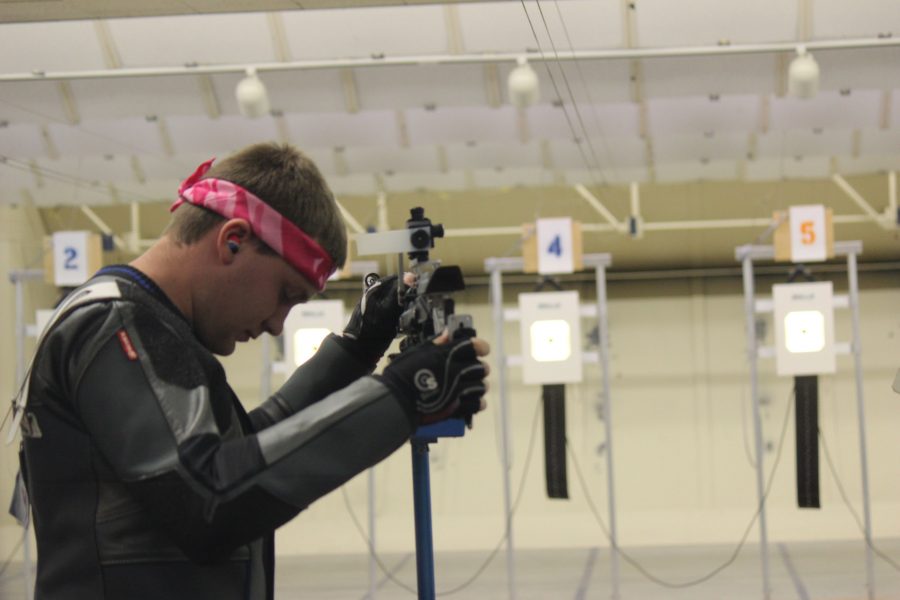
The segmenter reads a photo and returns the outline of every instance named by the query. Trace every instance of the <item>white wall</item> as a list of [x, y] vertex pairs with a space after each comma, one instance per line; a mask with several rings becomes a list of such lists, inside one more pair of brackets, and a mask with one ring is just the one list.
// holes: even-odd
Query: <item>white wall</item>
[[[756, 509], [755, 471], [751, 465], [753, 435], [748, 376], [744, 355], [743, 302], [738, 281], [687, 280], [676, 282], [616, 283], [610, 286], [610, 332], [612, 352], [613, 443], [620, 543], [624, 546], [705, 543], [737, 543]], [[900, 359], [900, 294], [895, 275], [864, 275], [861, 299], [870, 486], [874, 537], [900, 536], [900, 485], [896, 477], [897, 430], [900, 425], [900, 398], [889, 388]], [[432, 485], [436, 550], [492, 549], [503, 532], [503, 495], [499, 447], [499, 402], [495, 386], [489, 397], [490, 407], [463, 440], [443, 440], [432, 448]], [[541, 422], [515, 523], [516, 546], [526, 548], [606, 545], [581, 490], [571, 459], [569, 463], [570, 500], [547, 500], [544, 489]], [[832, 478], [822, 453], [820, 460], [822, 510], [800, 509], [796, 507], [794, 425], [792, 415], [768, 505], [769, 533], [772, 540], [859, 539], [861, 535]], [[820, 424], [842, 483], [860, 517], [861, 486], [857, 415], [852, 359], [840, 357], [837, 375], [820, 378]], [[597, 411], [600, 386], [599, 367], [588, 367], [586, 383], [567, 389], [568, 430], [571, 444], [601, 516], [607, 519], [606, 460], [597, 450], [605, 435]], [[340, 490], [318, 502], [279, 532], [279, 551], [284, 554], [365, 552], [365, 545], [352, 523]], [[382, 551], [405, 552], [414, 548], [410, 456], [406, 447], [376, 468], [377, 546]], [[509, 369], [514, 493], [522, 480], [532, 423], [538, 405], [539, 389], [515, 383], [519, 372]], [[790, 395], [791, 381], [774, 377], [774, 364], [762, 362], [760, 391], [767, 403], [763, 410], [764, 440], [772, 445], [765, 457], [767, 474], [773, 463]], [[351, 507], [366, 527], [366, 475], [360, 475], [346, 487]], [[472, 312], [482, 336], [493, 339], [489, 306], [482, 303], [459, 306], [461, 311]], [[505, 329], [507, 352], [518, 353], [518, 324], [509, 323]], [[836, 314], [839, 340], [850, 339], [849, 313], [845, 309]], [[759, 539], [755, 526], [748, 541]], [[248, 393], [257, 379], [247, 379]], [[773, 283], [759, 281], [761, 291]]]

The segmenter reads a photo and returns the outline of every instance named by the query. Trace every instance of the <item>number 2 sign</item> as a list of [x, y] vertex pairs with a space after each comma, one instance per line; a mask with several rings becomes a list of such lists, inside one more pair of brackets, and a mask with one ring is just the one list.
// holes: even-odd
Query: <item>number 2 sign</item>
[[792, 262], [824, 261], [827, 257], [826, 212], [824, 205], [801, 205], [789, 207], [789, 221], [791, 248], [791, 258]]
[[87, 231], [61, 231], [53, 233], [52, 240], [52, 249], [53, 283], [58, 286], [65, 287], [78, 286], [85, 282], [99, 267], [100, 252], [99, 247], [99, 237]]

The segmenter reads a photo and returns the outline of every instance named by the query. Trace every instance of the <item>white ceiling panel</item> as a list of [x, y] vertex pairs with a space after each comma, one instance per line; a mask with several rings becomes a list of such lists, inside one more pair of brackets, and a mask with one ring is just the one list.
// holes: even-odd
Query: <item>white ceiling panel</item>
[[456, 7], [462, 28], [464, 49], [470, 52], [517, 52], [538, 48], [528, 20], [530, 16], [541, 47], [545, 53], [552, 56], [554, 44], [560, 53], [574, 48], [610, 48], [623, 46], [621, 2], [597, 2], [593, 0], [565, 0], [560, 2], [538, 4], [530, 2], [526, 3], [527, 16], [521, 2], [505, 2], [460, 4]]
[[212, 157], [207, 152], [191, 153], [186, 152], [176, 157], [169, 157], [159, 154], [137, 156], [138, 161], [147, 181], [172, 181], [177, 182], [170, 189], [168, 193], [173, 196], [177, 191], [178, 184], [185, 179], [201, 164]]
[[37, 161], [38, 166], [42, 171], [46, 171], [49, 176], [76, 181], [86, 185], [101, 183], [133, 180], [134, 176], [129, 160], [124, 157], [112, 155], [102, 156], [67, 157], [55, 159], [41, 159]]
[[336, 196], [368, 195], [375, 193], [377, 190], [376, 182], [372, 174], [349, 174], [351, 175], [336, 176], [331, 178], [328, 183], [330, 188]]
[[33, 188], [35, 184], [35, 178], [27, 166], [18, 161], [9, 161], [5, 162], [0, 162], [0, 186], [2, 186], [2, 192], [0, 192], [0, 203], [7, 204], [21, 201], [20, 193], [20, 189], [25, 188]]
[[843, 0], [816, 0], [813, 12], [813, 38], [874, 37], [880, 34], [891, 33], [895, 36], [900, 35], [900, 4], [895, 0], [854, 0], [850, 2]]
[[820, 92], [815, 98], [808, 100], [785, 97], [772, 99], [770, 124], [773, 129], [798, 129], [873, 128], [877, 127], [882, 96], [878, 91], [860, 91], [845, 95], [838, 92]]
[[[863, 174], [877, 172], [900, 171], [900, 159], [895, 152], [894, 154], [874, 155], [867, 155], [856, 158], [848, 157], [839, 158], [838, 165], [840, 173], [849, 175], [858, 174]], [[872, 198], [871, 200], [876, 206], [882, 204], [883, 198]]]
[[809, 130], [793, 130], [785, 132], [772, 132], [758, 135], [757, 156], [762, 157], [784, 156], [787, 162], [797, 157], [825, 157], [851, 155], [852, 149], [852, 131], [845, 129], [840, 130], [823, 130], [820, 134]]
[[87, 80], [78, 80], [70, 82], [77, 107], [82, 116], [87, 119], [137, 117], [143, 117], [151, 115], [204, 115], [205, 109], [197, 78], [193, 76], [168, 76], [170, 77]]
[[[124, 181], [116, 183], [116, 188], [122, 201], [152, 202], [161, 201], [169, 203], [173, 202], [177, 196], [177, 190], [180, 184], [180, 180], [173, 179], [165, 180], [159, 180], [148, 181], [143, 183], [133, 181]], [[165, 210], [169, 210], [167, 206]]]
[[734, 180], [738, 173], [738, 163], [734, 160], [714, 160], [704, 163], [697, 161], [660, 163], [655, 168], [658, 180], [673, 183], [699, 181]]
[[[118, 135], [110, 136], [103, 132], [93, 131], [92, 126], [97, 124], [90, 121], [78, 126], [54, 124], [48, 125], [48, 131], [51, 139], [60, 153], [65, 156], [81, 157], [124, 153], [129, 154], [139, 151], [138, 146]], [[104, 128], [109, 126], [103, 124]]]
[[[560, 98], [567, 104], [571, 104], [573, 100], [579, 104], [587, 104], [604, 102], [626, 102], [631, 100], [630, 82], [630, 68], [628, 62], [619, 60], [609, 61], [566, 60], [557, 62], [551, 53], [546, 55], [548, 60], [532, 61], [532, 67], [539, 78], [540, 88], [540, 102], [549, 104]], [[501, 65], [500, 73], [503, 84], [504, 102], [510, 103], [505, 83], [515, 65], [511, 63]]]
[[654, 138], [654, 157], [658, 165], [670, 162], [675, 163], [712, 162], [718, 159], [743, 159], [747, 153], [748, 143], [748, 135], [740, 133], [728, 133], [708, 136], [703, 134], [686, 134], [658, 136]]
[[[70, 149], [71, 145], [81, 143], [82, 136], [89, 136], [97, 140], [96, 148], [107, 148], [105, 153], [126, 154], [163, 154], [163, 149], [157, 124], [149, 122], [142, 118], [129, 118], [131, 119], [105, 120], [86, 120], [77, 126], [67, 126], [61, 125], [54, 128], [53, 133], [53, 139], [59, 145], [61, 152], [64, 146], [67, 152], [74, 152]], [[58, 134], [63, 137], [57, 139]], [[78, 134], [73, 134], [74, 129]]]
[[195, 153], [206, 152], [211, 156], [224, 156], [252, 143], [279, 139], [272, 118], [264, 118], [252, 120], [237, 116], [226, 116], [218, 119], [179, 117], [167, 119], [168, 132], [177, 151]]
[[832, 51], [817, 51], [814, 56], [820, 67], [820, 90], [838, 90], [842, 89], [863, 90], [895, 89], [900, 88], [900, 47], [892, 48], [857, 49], [838, 52]]
[[552, 140], [549, 145], [553, 162], [556, 167], [567, 169], [591, 169], [596, 171], [595, 156], [600, 162], [599, 168], [614, 171], [619, 169], [640, 166], [644, 166], [646, 159], [646, 145], [642, 140], [635, 138], [609, 138], [603, 139], [593, 138], [589, 146], [585, 141], [580, 146], [571, 140]]
[[480, 65], [425, 65], [419, 66], [382, 67], [375, 69], [356, 69], [354, 73], [361, 106], [366, 109], [378, 109], [435, 106], [439, 107], [456, 106], [480, 106], [486, 104], [486, 99], [484, 67]]
[[900, 149], [900, 128], [888, 130], [866, 130], [861, 132], [861, 138], [860, 149], [862, 154], [871, 155], [896, 155]]
[[31, 123], [66, 122], [66, 116], [56, 82], [29, 82], [18, 83], [4, 82], [0, 83], [0, 119], [13, 123]]
[[407, 192], [427, 190], [458, 191], [465, 190], [467, 185], [465, 173], [461, 170], [447, 173], [434, 172], [426, 173], [397, 173], [384, 177], [384, 184], [388, 192]]
[[308, 60], [330, 58], [370, 57], [374, 55], [397, 56], [448, 53], [448, 48], [443, 6], [432, 5], [409, 7], [377, 7], [347, 11], [341, 10], [290, 11], [281, 13], [292, 60]]
[[32, 191], [36, 203], [43, 206], [74, 205], [86, 204], [91, 205], [102, 205], [114, 203], [108, 186], [99, 181], [94, 184], [88, 183], [81, 183], [76, 185], [66, 182], [61, 182], [53, 180], [46, 180], [43, 186]]
[[21, 159], [35, 158], [46, 155], [46, 149], [42, 137], [40, 126], [31, 124], [7, 124], [0, 128], [0, 156]]
[[760, 100], [758, 96], [725, 96], [713, 101], [706, 97], [689, 97], [650, 99], [647, 103], [649, 124], [651, 132], [656, 135], [688, 133], [711, 133], [745, 131], [753, 131], [759, 120]]
[[0, 36], [0, 72], [9, 73], [19, 73], [37, 71], [56, 71], [102, 69], [106, 67], [94, 24], [89, 21], [70, 21], [68, 22], [12, 24], [4, 24]]
[[512, 145], [489, 143], [477, 143], [475, 144], [455, 144], [446, 146], [447, 161], [450, 170], [463, 169], [492, 168], [514, 168], [527, 166], [536, 168], [541, 166], [541, 155], [540, 146], [536, 143], [517, 145]]
[[[339, 71], [331, 69], [295, 71], [272, 71], [260, 73], [259, 76], [267, 89], [272, 109], [288, 113], [311, 112], [333, 112], [345, 109], [345, 103]], [[237, 85], [244, 75], [237, 74], [213, 75], [213, 83], [221, 110], [225, 114], [240, 114], [235, 93]], [[198, 97], [197, 102], [203, 101]]]
[[529, 186], [547, 186], [553, 184], [555, 179], [553, 173], [545, 170], [534, 168], [503, 168], [501, 169], [473, 169], [472, 174], [476, 186], [487, 188], [503, 188]]
[[344, 151], [346, 162], [351, 172], [376, 172], [380, 173], [408, 171], [429, 172], [439, 170], [436, 149], [426, 147], [400, 148], [352, 147]]
[[534, 106], [528, 109], [528, 121], [532, 136], [544, 139], [571, 139], [575, 137], [585, 137], [585, 129], [588, 137], [595, 139], [600, 138], [634, 136], [639, 135], [639, 106], [633, 103], [618, 103], [614, 104], [594, 105], [580, 104], [577, 113], [572, 106], [567, 104], [565, 108], [545, 105]]
[[650, 181], [649, 171], [644, 167], [638, 167], [634, 168], [619, 168], [614, 171], [604, 170], [600, 172], [583, 169], [568, 169], [562, 172], [566, 183], [572, 185], [580, 184], [585, 185], [611, 184], [626, 185], [632, 182], [645, 183]]
[[475, 141], [497, 141], [514, 142], [518, 141], [516, 108], [503, 106], [499, 108], [477, 107], [455, 107], [434, 110], [412, 109], [406, 111], [407, 126], [411, 145], [418, 145]]
[[657, 58], [643, 60], [644, 89], [648, 96], [669, 96], [724, 95], [770, 94], [775, 92], [777, 81], [777, 69], [775, 56], [771, 54], [753, 54], [748, 55]]
[[291, 141], [301, 148], [323, 148], [357, 146], [395, 146], [397, 138], [396, 115], [394, 111], [365, 111], [355, 114], [338, 113], [302, 114], [285, 114]]
[[830, 157], [805, 157], [800, 159], [792, 158], [762, 158], [746, 162], [745, 178], [750, 181], [775, 180], [797, 178], [824, 178], [830, 176]]
[[732, 44], [791, 40], [796, 36], [797, 9], [798, 3], [781, 0], [756, 0], [752, 2], [724, 2], [720, 0], [642, 0], [636, 3], [637, 41], [642, 47], [716, 45], [721, 40], [729, 40]]
[[165, 65], [249, 63], [258, 62], [273, 62], [276, 58], [266, 15], [262, 13], [191, 15], [172, 17], [157, 17], [138, 19], [114, 19], [107, 22], [123, 64], [127, 67], [145, 67]]

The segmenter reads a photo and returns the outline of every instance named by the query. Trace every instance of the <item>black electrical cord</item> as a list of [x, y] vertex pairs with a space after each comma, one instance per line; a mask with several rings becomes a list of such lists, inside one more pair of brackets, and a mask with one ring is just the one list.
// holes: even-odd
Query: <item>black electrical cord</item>
[[853, 507], [850, 501], [836, 470], [831, 458], [827, 443], [821, 429], [817, 429], [818, 436], [821, 441], [826, 462], [840, 494], [846, 506], [856, 522], [859, 529], [863, 535], [867, 545], [878, 556], [896, 570], [900, 572], [900, 565], [876, 547], [867, 532], [859, 516]]
[[778, 448], [773, 466], [760, 503], [732, 554], [725, 562], [701, 577], [684, 582], [672, 582], [656, 577], [612, 540], [609, 530], [603, 521], [591, 497], [574, 453], [567, 441], [567, 448], [572, 458], [578, 480], [592, 513], [609, 541], [613, 550], [649, 580], [661, 586], [669, 588], [685, 588], [697, 585], [710, 579], [729, 566], [735, 561], [748, 537], [750, 531], [760, 514], [768, 497], [777, 469], [779, 465], [789, 418], [793, 405], [794, 389], [792, 389], [781, 430]]
[[[365, 542], [370, 554], [385, 576], [402, 588], [416, 595], [417, 590], [394, 577], [381, 560], [374, 548], [371, 541], [363, 529], [349, 502], [346, 489], [341, 487], [345, 505], [357, 530]], [[532, 423], [529, 443], [523, 469], [522, 477], [509, 516], [510, 524], [522, 497], [533, 451], [535, 444], [538, 418], [540, 411], [541, 403], [538, 401]], [[480, 576], [493, 560], [507, 539], [508, 531], [504, 531], [500, 539], [488, 556], [468, 579], [455, 587], [445, 591], [437, 592], [436, 596], [447, 596], [461, 591], [469, 586]]]

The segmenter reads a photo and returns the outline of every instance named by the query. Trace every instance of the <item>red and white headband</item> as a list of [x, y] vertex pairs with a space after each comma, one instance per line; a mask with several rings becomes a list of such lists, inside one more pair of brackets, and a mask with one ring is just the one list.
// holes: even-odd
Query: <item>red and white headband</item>
[[208, 209], [226, 218], [238, 218], [247, 220], [254, 234], [280, 255], [320, 291], [324, 289], [326, 280], [335, 272], [335, 266], [330, 256], [318, 243], [270, 206], [244, 188], [229, 181], [213, 178], [201, 179], [211, 167], [214, 159], [210, 159], [199, 166], [194, 173], [179, 186], [179, 198], [171, 205], [170, 212], [185, 202]]

